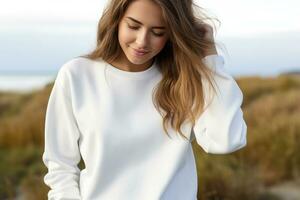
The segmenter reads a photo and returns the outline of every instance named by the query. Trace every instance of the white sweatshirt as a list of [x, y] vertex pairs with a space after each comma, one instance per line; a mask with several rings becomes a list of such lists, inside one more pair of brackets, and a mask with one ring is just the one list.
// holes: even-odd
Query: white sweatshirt
[[[235, 80], [225, 69], [223, 56], [217, 55], [209, 55], [203, 59], [208, 66], [216, 70], [215, 79], [219, 89], [218, 95], [200, 117], [194, 127], [186, 123], [182, 130], [191, 141], [186, 140], [169, 128], [171, 139], [163, 132], [162, 118], [154, 106], [152, 100], [152, 90], [162, 78], [156, 62], [148, 69], [138, 72], [130, 72], [118, 69], [101, 60], [94, 61], [84, 58], [75, 58], [67, 62], [60, 68], [48, 101], [45, 124], [45, 147], [42, 159], [49, 172], [44, 176], [44, 181], [50, 188], [48, 195], [48, 200], [73, 200], [78, 199], [89, 200], [197, 200], [197, 172], [191, 142], [194, 138], [206, 153], [220, 154], [229, 153], [245, 146], [247, 128], [241, 108], [243, 95]], [[81, 172], [77, 165], [82, 157], [86, 167]], [[202, 79], [205, 89], [208, 83]]]

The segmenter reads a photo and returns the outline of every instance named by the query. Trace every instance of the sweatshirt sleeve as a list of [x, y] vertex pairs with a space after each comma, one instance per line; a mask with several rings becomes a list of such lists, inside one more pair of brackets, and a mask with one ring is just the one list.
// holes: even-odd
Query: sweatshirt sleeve
[[211, 103], [207, 106], [207, 101], [211, 94], [208, 89], [208, 80], [202, 80], [204, 93], [204, 105], [206, 109], [204, 111], [196, 121], [195, 125], [192, 130], [197, 142], [207, 153], [220, 154], [224, 154], [233, 152], [246, 146], [246, 138], [247, 126], [244, 120], [241, 106], [243, 99], [243, 95], [238, 85], [231, 75], [227, 71], [224, 65], [224, 58], [221, 56], [216, 54], [204, 57], [203, 61], [209, 68], [213, 69], [215, 73], [214, 78], [214, 85], [216, 84], [217, 95], [213, 96]]
[[50, 187], [48, 194], [48, 200], [77, 200], [81, 199], [80, 194], [79, 185], [78, 185], [80, 170], [77, 166], [81, 158], [78, 145], [79, 131], [72, 110], [72, 101], [70, 97], [70, 89], [68, 79], [68, 72], [65, 66], [62, 66], [59, 71], [50, 94], [46, 111], [45, 124], [45, 149], [42, 158], [44, 163], [48, 169], [48, 173], [44, 177], [44, 183]]

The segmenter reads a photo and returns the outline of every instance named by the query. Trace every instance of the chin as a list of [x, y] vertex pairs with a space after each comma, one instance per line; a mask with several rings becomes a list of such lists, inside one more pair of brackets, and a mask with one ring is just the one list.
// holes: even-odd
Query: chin
[[127, 58], [131, 63], [136, 65], [140, 65], [144, 64], [150, 60], [152, 58], [145, 58], [141, 59], [133, 57], [128, 57], [127, 55]]

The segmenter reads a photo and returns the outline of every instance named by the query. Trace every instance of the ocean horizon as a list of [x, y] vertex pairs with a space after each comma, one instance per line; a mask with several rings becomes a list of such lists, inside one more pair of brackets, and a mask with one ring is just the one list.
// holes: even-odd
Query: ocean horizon
[[4, 71], [6, 72], [1, 71], [0, 74], [0, 92], [19, 92], [23, 93], [26, 92], [30, 92], [34, 90], [39, 90], [41, 89], [49, 83], [54, 81], [56, 77], [57, 73], [58, 72], [52, 71], [17, 71], [19, 72], [13, 71]]

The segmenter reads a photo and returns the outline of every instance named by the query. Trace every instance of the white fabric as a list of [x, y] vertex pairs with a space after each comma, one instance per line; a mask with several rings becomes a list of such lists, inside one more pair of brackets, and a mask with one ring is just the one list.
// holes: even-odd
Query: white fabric
[[[60, 68], [48, 101], [45, 124], [45, 149], [43, 155], [43, 161], [49, 170], [43, 180], [51, 189], [48, 194], [48, 199], [53, 200], [79, 199], [86, 200], [195, 200], [197, 195], [197, 172], [191, 144], [192, 139], [196, 138], [197, 143], [208, 153], [230, 153], [245, 146], [247, 128], [240, 105], [243, 99], [242, 92], [233, 78], [225, 69], [223, 56], [217, 55], [210, 55], [202, 59], [208, 66], [215, 69], [216, 73], [215, 79], [220, 91], [219, 95], [198, 119], [196, 125], [192, 128], [190, 124], [184, 124], [183, 131], [190, 140], [185, 140], [172, 130], [168, 128], [172, 140], [163, 132], [162, 119], [152, 102], [152, 91], [162, 77], [156, 62], [150, 68], [140, 72], [130, 72], [121, 70], [101, 60], [94, 61], [84, 58], [75, 58], [67, 62]], [[83, 157], [86, 168], [80, 171], [77, 165]], [[207, 85], [204, 79], [202, 84]]]

